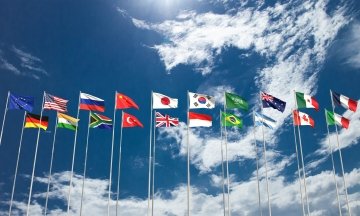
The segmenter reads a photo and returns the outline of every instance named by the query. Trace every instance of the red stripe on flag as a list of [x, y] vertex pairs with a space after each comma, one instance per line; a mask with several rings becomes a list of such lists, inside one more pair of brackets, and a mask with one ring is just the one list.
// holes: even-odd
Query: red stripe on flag
[[210, 115], [202, 114], [191, 112], [189, 112], [189, 119], [197, 119], [201, 120], [212, 121], [212, 117]]
[[349, 109], [354, 112], [356, 112], [357, 106], [357, 101], [350, 99], [349, 98], [348, 103]]
[[87, 110], [94, 111], [103, 112], [105, 111], [105, 107], [103, 106], [92, 105], [84, 104], [80, 104], [80, 109], [83, 110]]

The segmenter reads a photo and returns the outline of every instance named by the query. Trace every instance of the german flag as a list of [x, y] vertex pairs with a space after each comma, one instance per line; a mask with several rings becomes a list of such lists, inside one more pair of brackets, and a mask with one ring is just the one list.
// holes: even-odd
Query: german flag
[[26, 116], [25, 124], [24, 128], [40, 128], [44, 130], [46, 130], [48, 126], [48, 116], [42, 116], [42, 117], [40, 121], [40, 115], [33, 114], [27, 113]]

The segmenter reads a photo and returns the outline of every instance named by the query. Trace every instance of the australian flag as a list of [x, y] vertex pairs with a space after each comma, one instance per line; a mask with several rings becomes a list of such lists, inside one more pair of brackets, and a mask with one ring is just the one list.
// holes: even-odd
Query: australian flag
[[287, 103], [283, 101], [266, 93], [262, 92], [261, 93], [261, 99], [263, 108], [273, 107], [271, 108], [276, 109], [282, 112], [284, 112], [286, 104]]
[[16, 109], [25, 110], [29, 112], [32, 112], [34, 105], [34, 97], [26, 96], [21, 96], [15, 95], [10, 93], [9, 98], [9, 109]]

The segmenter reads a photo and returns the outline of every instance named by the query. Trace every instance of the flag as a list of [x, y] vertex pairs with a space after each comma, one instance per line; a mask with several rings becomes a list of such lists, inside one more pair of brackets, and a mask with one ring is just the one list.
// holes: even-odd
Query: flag
[[203, 126], [204, 127], [211, 127], [212, 125], [212, 117], [209, 115], [196, 113], [192, 112], [188, 112], [189, 124], [188, 126], [191, 127], [199, 127]]
[[125, 95], [120, 93], [116, 93], [116, 109], [121, 109], [134, 108], [139, 109], [138, 105], [129, 97]]
[[293, 117], [294, 123], [296, 126], [301, 125], [311, 125], [309, 126], [313, 127], [315, 126], [315, 122], [314, 121], [308, 114], [300, 112], [301, 111], [293, 110]]
[[326, 110], [326, 120], [328, 125], [332, 125], [337, 124], [347, 129], [348, 129], [350, 122], [350, 120], [342, 116], [330, 111]]
[[74, 118], [68, 115], [61, 113], [57, 113], [58, 121], [57, 127], [60, 128], [64, 128], [72, 130], [76, 130], [76, 127], [77, 129], [79, 119]]
[[200, 108], [213, 109], [215, 106], [215, 99], [214, 97], [202, 94], [193, 93], [189, 92], [189, 108], [191, 109]]
[[85, 110], [93, 111], [104, 112], [105, 108], [105, 105], [104, 100], [88, 94], [84, 93], [80, 93], [80, 109]]
[[347, 109], [352, 110], [350, 111], [356, 112], [357, 106], [357, 101], [356, 101], [345, 96], [337, 93], [336, 92], [332, 92], [332, 95], [333, 99], [336, 103], [337, 104], [342, 106]]
[[98, 114], [93, 112], [90, 112], [90, 123], [89, 127], [92, 128], [108, 129], [112, 129], [113, 125], [112, 124], [112, 120], [109, 118], [103, 115]]
[[271, 108], [276, 109], [282, 112], [284, 112], [286, 106], [286, 102], [283, 101], [269, 94], [262, 92], [261, 93], [261, 97], [262, 105], [264, 108], [273, 107]]
[[9, 99], [9, 109], [17, 109], [24, 110], [30, 112], [32, 112], [34, 104], [34, 97], [27, 96], [23, 96], [15, 95], [11, 93], [10, 92]]
[[168, 115], [162, 115], [161, 113], [157, 112], [156, 113], [156, 127], [160, 127], [165, 126], [165, 127], [178, 126], [179, 124], [179, 120], [180, 119], [171, 117]]
[[297, 107], [300, 108], [313, 108], [317, 110], [318, 112], [319, 108], [319, 105], [315, 98], [311, 96], [300, 92], [296, 92], [296, 97]]
[[230, 127], [233, 126], [240, 128], [242, 128], [243, 124], [241, 119], [238, 117], [234, 115], [229, 113], [221, 112], [221, 122], [222, 126]]
[[261, 126], [262, 125], [271, 129], [274, 129], [276, 125], [276, 121], [265, 115], [255, 112], [254, 119], [254, 121], [257, 126]]
[[172, 98], [162, 94], [153, 92], [152, 95], [153, 105], [153, 109], [162, 109], [177, 108], [178, 106], [178, 99]]
[[48, 126], [48, 117], [46, 116], [42, 116], [40, 119], [40, 115], [33, 114], [29, 113], [27, 113], [26, 116], [24, 128], [42, 128], [40, 129], [46, 130]]
[[63, 99], [49, 94], [45, 93], [45, 98], [44, 109], [54, 110], [60, 112], [67, 112], [67, 104], [68, 100]]
[[249, 108], [247, 101], [242, 98], [238, 95], [231, 93], [225, 92], [226, 107], [230, 109], [238, 108], [243, 109], [247, 111]]
[[124, 112], [123, 115], [122, 123], [122, 127], [143, 127], [143, 124], [134, 116]]

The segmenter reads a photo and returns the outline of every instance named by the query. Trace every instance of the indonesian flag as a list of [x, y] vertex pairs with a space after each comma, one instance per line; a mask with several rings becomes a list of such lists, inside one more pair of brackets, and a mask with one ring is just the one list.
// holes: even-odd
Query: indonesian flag
[[336, 103], [337, 104], [342, 106], [347, 109], [352, 110], [350, 111], [356, 112], [357, 106], [357, 101], [356, 101], [345, 96], [337, 93], [336, 92], [332, 92], [332, 95], [333, 99]]
[[212, 125], [212, 117], [209, 115], [196, 113], [192, 112], [188, 112], [189, 124], [188, 126], [191, 127], [211, 127]]
[[293, 113], [294, 125], [298, 126], [299, 125], [311, 125], [309, 126], [314, 127], [315, 123], [314, 121], [308, 114], [300, 112], [296, 110], [294, 110]]
[[124, 112], [123, 111], [122, 127], [143, 127], [143, 124], [134, 116]]
[[319, 105], [315, 98], [311, 96], [300, 92], [296, 92], [296, 99], [298, 108], [313, 108], [317, 110], [318, 112], [319, 108]]
[[178, 106], [178, 99], [172, 98], [168, 96], [158, 93], [153, 92], [152, 95], [153, 105], [153, 109], [162, 109], [177, 108]]

